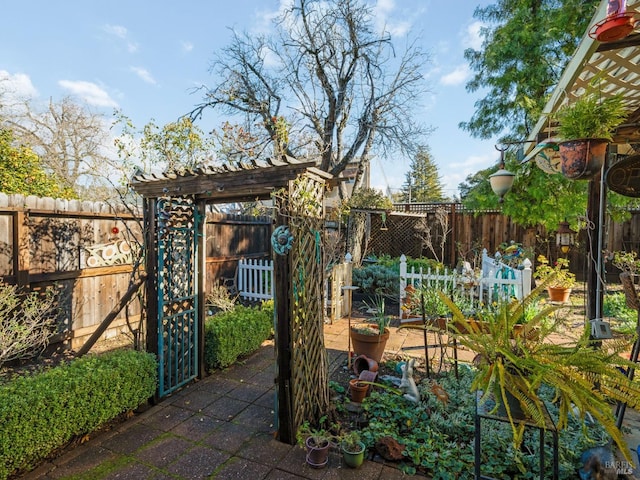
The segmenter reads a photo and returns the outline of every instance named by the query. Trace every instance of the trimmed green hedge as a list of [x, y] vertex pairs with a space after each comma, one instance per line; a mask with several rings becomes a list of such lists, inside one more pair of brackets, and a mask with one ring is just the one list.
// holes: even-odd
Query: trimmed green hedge
[[156, 363], [154, 355], [130, 350], [123, 350], [74, 360], [70, 364], [56, 367], [42, 373], [14, 379], [0, 386], [0, 478], [5, 479], [17, 470], [31, 469], [57, 449], [64, 446], [75, 437], [89, 433], [122, 413], [136, 408], [154, 395], [156, 388]]
[[262, 308], [237, 305], [233, 310], [226, 312], [221, 312], [207, 319], [205, 323], [205, 365], [208, 370], [227, 367], [235, 362], [238, 357], [254, 352], [273, 333], [273, 302], [266, 302]]

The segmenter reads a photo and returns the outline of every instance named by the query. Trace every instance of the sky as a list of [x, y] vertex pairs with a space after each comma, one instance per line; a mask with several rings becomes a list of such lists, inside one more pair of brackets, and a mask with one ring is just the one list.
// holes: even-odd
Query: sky
[[[71, 96], [86, 102], [93, 110], [111, 116], [117, 108], [140, 128], [153, 119], [159, 126], [174, 121], [194, 108], [203, 97], [196, 87], [204, 85], [212, 86], [214, 79], [209, 70], [215, 53], [230, 43], [232, 32], [268, 33], [273, 18], [286, 0], [236, 0], [230, 3], [214, 0], [187, 0], [182, 2], [163, 0], [111, 0], [107, 2], [94, 2], [87, 0], [31, 0], [22, 2], [10, 2], [3, 7], [3, 26], [0, 30], [0, 80], [3, 86], [45, 102]], [[432, 59], [423, 69], [429, 91], [421, 101], [419, 119], [435, 129], [427, 141], [441, 177], [445, 195], [452, 196], [458, 193], [457, 187], [468, 175], [497, 163], [500, 155], [495, 149], [495, 140], [477, 140], [459, 128], [458, 124], [471, 118], [479, 94], [467, 93], [465, 86], [472, 74], [463, 55], [465, 47], [480, 48], [479, 23], [472, 17], [475, 8], [492, 2], [431, 0], [366, 0], [375, 8], [377, 25], [385, 25], [394, 38], [402, 39], [409, 30]], [[372, 163], [371, 186], [386, 191], [397, 192], [404, 182], [411, 160], [375, 158]], [[216, 127], [222, 118], [210, 114], [200, 125], [204, 132]]]

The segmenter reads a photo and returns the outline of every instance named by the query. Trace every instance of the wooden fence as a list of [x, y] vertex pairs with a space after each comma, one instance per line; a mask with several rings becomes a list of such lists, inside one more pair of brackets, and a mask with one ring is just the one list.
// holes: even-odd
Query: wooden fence
[[[141, 218], [123, 208], [117, 209], [105, 204], [17, 195], [0, 194], [0, 278], [3, 282], [33, 289], [54, 287], [58, 293], [62, 309], [58, 319], [58, 332], [52, 343], [63, 343], [74, 349], [81, 347], [129, 289], [133, 261], [142, 239]], [[226, 275], [233, 276], [239, 258], [260, 258], [270, 256], [271, 219], [210, 213], [207, 217], [206, 233], [207, 243], [206, 282], [209, 287]], [[121, 311], [100, 338], [111, 338], [129, 331], [125, 311]], [[138, 302], [132, 302], [128, 307], [129, 323], [136, 329], [141, 313]]]
[[[496, 252], [503, 242], [515, 241], [531, 249], [534, 253], [532, 261], [540, 254], [553, 258], [559, 257], [555, 244], [555, 232], [547, 232], [543, 226], [525, 227], [516, 224], [499, 211], [487, 211], [479, 212], [467, 211], [460, 203], [429, 204], [395, 204], [395, 211], [388, 215], [370, 213], [370, 233], [366, 243], [366, 254], [386, 254], [397, 257], [403, 254], [416, 258], [422, 256], [435, 258], [424, 242], [424, 224], [430, 225], [434, 236], [434, 244], [438, 258], [446, 265], [455, 266], [459, 260], [471, 260], [474, 256], [479, 260], [483, 247], [489, 252]], [[640, 210], [630, 210], [630, 220], [623, 222], [616, 222], [607, 217], [604, 227], [604, 235], [603, 250], [615, 251], [622, 250], [640, 252]], [[582, 278], [587, 267], [585, 254], [589, 239], [594, 237], [594, 231], [582, 230], [577, 235], [578, 245], [568, 253], [572, 271]], [[437, 210], [446, 212], [447, 229], [444, 247], [440, 252], [440, 232], [436, 219]], [[607, 269], [616, 279], [619, 271], [609, 265]]]
[[[141, 238], [140, 222], [133, 214], [123, 209], [117, 210], [105, 204], [17, 195], [0, 194], [0, 278], [3, 282], [33, 289], [53, 287], [58, 294], [60, 309], [57, 332], [53, 342], [64, 342], [73, 348], [80, 346], [110, 312], [129, 288], [133, 254], [137, 247], [137, 239]], [[125, 314], [121, 312], [104, 335], [109, 338], [128, 330]], [[140, 306], [134, 302], [128, 311], [130, 321], [135, 324], [140, 315]]]

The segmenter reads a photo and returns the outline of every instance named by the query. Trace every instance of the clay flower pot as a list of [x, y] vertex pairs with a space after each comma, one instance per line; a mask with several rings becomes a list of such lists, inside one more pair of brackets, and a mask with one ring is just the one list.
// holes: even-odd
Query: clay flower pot
[[555, 302], [559, 302], [564, 303], [568, 302], [571, 292], [571, 288], [558, 287], [554, 287], [548, 286], [547, 291], [549, 296], [549, 300]]
[[561, 169], [564, 176], [569, 179], [574, 180], [588, 180], [592, 178], [601, 171], [605, 159], [607, 147], [609, 143], [607, 139], [597, 138], [592, 139], [579, 139], [564, 141], [559, 143], [559, 152], [561, 160]]
[[373, 372], [377, 372], [379, 368], [378, 362], [370, 358], [365, 355], [358, 355], [353, 361], [353, 370], [356, 375], [360, 375], [361, 372], [367, 370]]
[[362, 383], [360, 379], [351, 379], [349, 382], [349, 389], [350, 393], [351, 401], [357, 403], [362, 403], [368, 392], [369, 386], [368, 384]]

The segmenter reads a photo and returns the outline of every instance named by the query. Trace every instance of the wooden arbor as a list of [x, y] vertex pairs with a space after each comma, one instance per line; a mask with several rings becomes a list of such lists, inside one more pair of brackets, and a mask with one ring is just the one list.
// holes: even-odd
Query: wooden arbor
[[323, 269], [322, 261], [323, 195], [325, 183], [331, 176], [315, 168], [312, 162], [303, 163], [290, 158], [278, 160], [155, 175], [135, 176], [132, 186], [144, 199], [144, 210], [147, 281], [147, 350], [156, 354], [158, 359], [159, 385], [157, 396], [162, 398], [196, 378], [204, 375], [204, 322], [205, 314], [203, 293], [204, 237], [203, 221], [206, 204], [239, 202], [275, 198], [276, 230], [272, 243], [277, 256], [274, 263], [277, 384], [277, 419], [279, 440], [294, 444], [297, 429], [305, 419], [318, 419], [329, 407], [328, 369], [323, 333], [322, 283]]

